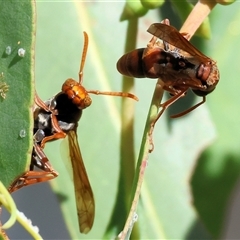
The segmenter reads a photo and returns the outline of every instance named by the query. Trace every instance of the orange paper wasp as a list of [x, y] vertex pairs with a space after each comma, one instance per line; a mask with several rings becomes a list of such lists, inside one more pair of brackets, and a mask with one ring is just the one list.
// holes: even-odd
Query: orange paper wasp
[[[30, 170], [14, 181], [14, 182], [8, 190], [12, 192], [22, 187], [39, 182], [43, 182], [55, 178], [58, 174], [53, 168], [42, 150], [47, 142], [67, 137], [69, 149], [69, 156], [72, 165], [75, 194], [79, 225], [80, 232], [87, 233], [91, 230], [93, 224], [95, 212], [95, 206], [93, 193], [87, 174], [82, 157], [78, 142], [77, 133], [78, 122], [80, 119], [82, 114], [82, 110], [91, 105], [92, 100], [88, 94], [106, 95], [126, 97], [138, 100], [136, 96], [130, 93], [116, 92], [103, 92], [96, 90], [87, 90], [82, 86], [83, 78], [83, 70], [87, 52], [88, 44], [88, 36], [86, 32], [84, 32], [84, 44], [79, 73], [79, 82], [71, 78], [67, 79], [62, 86], [62, 91], [50, 99], [44, 102], [35, 94], [34, 123], [34, 144], [32, 156], [32, 160]], [[42, 170], [41, 172], [33, 171], [34, 166]]]
[[[146, 48], [137, 49], [123, 55], [117, 62], [117, 68], [120, 73], [127, 76], [139, 78], [161, 78], [163, 85], [163, 89], [169, 92], [172, 96], [171, 98], [161, 105], [162, 109], [159, 114], [156, 120], [160, 117], [164, 110], [180, 98], [184, 96], [188, 89], [192, 89], [195, 94], [203, 98], [201, 102], [181, 113], [177, 114], [171, 117], [179, 117], [191, 111], [202, 104], [206, 101], [206, 95], [212, 92], [218, 83], [219, 79], [219, 71], [215, 61], [206, 56], [197, 49], [186, 39], [189, 35], [179, 33], [174, 27], [170, 26], [170, 20], [166, 19], [161, 23], [155, 23], [151, 25], [147, 31], [153, 35], [153, 36]], [[162, 38], [162, 42], [158, 41]]]

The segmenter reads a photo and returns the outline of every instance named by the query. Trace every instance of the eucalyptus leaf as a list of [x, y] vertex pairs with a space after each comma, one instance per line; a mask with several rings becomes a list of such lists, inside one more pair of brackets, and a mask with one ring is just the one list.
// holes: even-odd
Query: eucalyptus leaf
[[[240, 98], [237, 89], [239, 89], [239, 58], [240, 50], [237, 46], [240, 38], [240, 32], [238, 26], [240, 20], [239, 3], [236, 3], [228, 7], [220, 6], [214, 10], [211, 16], [212, 20], [211, 26], [213, 30], [212, 39], [206, 43], [206, 50], [217, 62], [220, 72], [220, 81], [215, 91], [208, 98], [207, 103], [210, 109], [211, 115], [216, 127], [217, 133], [217, 139], [215, 143], [201, 155], [192, 182], [195, 201], [196, 206], [205, 224], [215, 238], [220, 238], [227, 226], [226, 221], [227, 207], [230, 202], [236, 182], [239, 178], [240, 167], [239, 136], [240, 131], [239, 124], [239, 104]], [[224, 19], [219, 19], [219, 14], [223, 14], [223, 10], [225, 15]]]
[[1, 38], [0, 45], [1, 53], [0, 70], [1, 74], [0, 81], [1, 84], [5, 83], [8, 87], [8, 91], [5, 91], [6, 98], [0, 97], [0, 124], [1, 128], [0, 147], [0, 179], [6, 187], [9, 187], [13, 180], [28, 169], [31, 158], [32, 142], [32, 128], [33, 124], [31, 107], [33, 102], [34, 61], [35, 27], [35, 3], [32, 1], [5, 1], [1, 3], [0, 14], [0, 28]]

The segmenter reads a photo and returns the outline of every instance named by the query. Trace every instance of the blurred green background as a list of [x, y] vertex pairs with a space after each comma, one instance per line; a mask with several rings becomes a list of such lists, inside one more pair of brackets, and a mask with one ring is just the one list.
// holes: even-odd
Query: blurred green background
[[[138, 211], [138, 230], [142, 239], [201, 239], [226, 237], [226, 233], [230, 234], [227, 219], [227, 212], [232, 208], [232, 200], [240, 169], [239, 144], [240, 140], [239, 107], [240, 97], [239, 93], [240, 55], [239, 43], [240, 3], [237, 2], [229, 6], [216, 5], [210, 16], [211, 39], [207, 40], [196, 38], [192, 41], [206, 54], [216, 60], [220, 71], [220, 81], [215, 91], [207, 97], [207, 103], [185, 116], [178, 119], [169, 119], [170, 115], [187, 108], [200, 100], [190, 93], [166, 112], [157, 124], [154, 134], [155, 150], [150, 156]], [[122, 78], [115, 68], [117, 60], [123, 55], [126, 33], [127, 21], [119, 22], [124, 2], [56, 2], [42, 1], [37, 3], [36, 68], [36, 89], [42, 99], [47, 99], [60, 91], [62, 83], [69, 77], [77, 79], [83, 43], [83, 30], [89, 34], [89, 50], [84, 71], [84, 86], [88, 89], [121, 91]], [[87, 236], [78, 234], [78, 227], [73, 186], [60, 154], [61, 140], [47, 145], [45, 151], [53, 166], [59, 173], [59, 178], [50, 182], [62, 201], [62, 208], [67, 220], [67, 226], [71, 233], [72, 239], [97, 239], [102, 238], [110, 221], [116, 199], [120, 166], [119, 150], [120, 140], [120, 109], [121, 99], [102, 96], [92, 96], [93, 105], [84, 111], [78, 129], [79, 141], [89, 178], [94, 192], [96, 205], [96, 216], [92, 231]], [[138, 154], [147, 113], [156, 81], [147, 79], [135, 79], [135, 94], [141, 99], [135, 105], [135, 125], [134, 142], [136, 158]], [[50, 206], [50, 193], [41, 193], [42, 186], [37, 185], [23, 190], [26, 205], [33, 204], [34, 208], [29, 214], [36, 210], [37, 217], [31, 216], [33, 224], [40, 225], [38, 218], [54, 230], [57, 221], [61, 217], [50, 211], [55, 207]], [[169, 18], [172, 25], [179, 29], [182, 23], [178, 13], [168, 1], [161, 8], [149, 11], [146, 15], [139, 19], [137, 41], [137, 47], [145, 47], [152, 36], [146, 31], [151, 23], [160, 21], [164, 18]], [[119, 226], [109, 229], [109, 234], [114, 237], [124, 225], [119, 208]], [[55, 238], [49, 235], [51, 231], [40, 227], [40, 231], [44, 239]], [[66, 235], [57, 235], [61, 227], [55, 229], [56, 239]], [[44, 206], [45, 212], [36, 199], [40, 199]], [[12, 194], [16, 199], [21, 191]], [[36, 198], [29, 202], [30, 195]], [[44, 212], [44, 216], [39, 217], [39, 212]], [[125, 168], [126, 174], [132, 174]]]

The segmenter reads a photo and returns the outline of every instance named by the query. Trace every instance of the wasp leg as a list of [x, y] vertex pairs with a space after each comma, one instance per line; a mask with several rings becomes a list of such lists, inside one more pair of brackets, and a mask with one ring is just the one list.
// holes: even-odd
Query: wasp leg
[[[30, 170], [24, 173], [15, 180], [8, 189], [10, 193], [11, 193], [23, 187], [42, 182], [45, 182], [55, 178], [58, 176], [58, 173], [54, 170], [45, 154], [44, 153], [41, 148], [37, 143], [34, 143], [34, 144], [31, 163], [30, 168]], [[34, 166], [42, 170], [43, 171], [33, 171]]]
[[59, 125], [58, 121], [55, 115], [53, 114], [51, 114], [51, 119], [53, 130], [54, 128], [54, 133], [51, 135], [43, 138], [41, 142], [41, 148], [45, 148], [44, 147], [46, 143], [46, 142], [51, 141], [57, 139], [65, 138], [66, 137], [66, 133], [62, 131], [62, 130]]
[[35, 90], [34, 100], [36, 105], [41, 108], [45, 110], [47, 112], [53, 112], [51, 113], [56, 115], [58, 114], [57, 110], [53, 109], [55, 108], [51, 106], [51, 104], [48, 106], [45, 102], [41, 100], [36, 91]]
[[151, 149], [149, 149], [149, 152], [152, 152], [154, 148], [153, 138], [152, 136], [155, 125], [158, 120], [166, 109], [170, 106], [180, 98], [183, 97], [188, 89], [185, 89], [180, 91], [175, 95], [173, 96], [165, 102], [160, 105], [161, 109], [157, 116], [152, 122], [150, 126], [149, 135], [149, 139], [151, 147]]
[[30, 171], [26, 172], [15, 180], [12, 185], [8, 189], [10, 193], [11, 193], [25, 186], [28, 186], [34, 184], [51, 180], [58, 176], [58, 173], [54, 170], [51, 172], [44, 172]]

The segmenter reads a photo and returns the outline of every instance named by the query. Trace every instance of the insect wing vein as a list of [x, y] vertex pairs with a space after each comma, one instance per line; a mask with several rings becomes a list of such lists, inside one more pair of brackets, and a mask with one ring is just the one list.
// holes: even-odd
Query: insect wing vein
[[68, 134], [70, 157], [72, 164], [73, 172], [73, 176], [75, 192], [76, 202], [78, 214], [79, 226], [81, 233], [88, 233], [92, 227], [94, 219], [95, 209], [94, 199], [93, 194], [87, 174], [83, 161], [77, 139], [77, 133], [73, 130], [68, 132]]
[[177, 31], [178, 30], [173, 27], [165, 24], [159, 23], [154, 23], [149, 27], [147, 31], [153, 35], [165, 41], [174, 46], [187, 52], [193, 56], [199, 59], [200, 61], [205, 62], [211, 61], [211, 60], [191, 44], [186, 38], [182, 36], [182, 34]]

